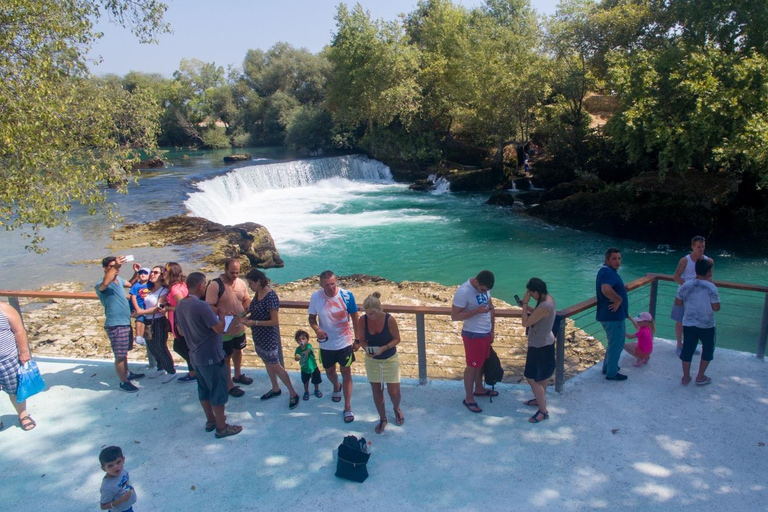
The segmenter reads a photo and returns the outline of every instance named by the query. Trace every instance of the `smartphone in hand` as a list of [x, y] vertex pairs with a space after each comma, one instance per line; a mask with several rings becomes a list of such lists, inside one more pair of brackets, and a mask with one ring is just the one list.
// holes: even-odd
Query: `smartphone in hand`
[[366, 348], [366, 352], [371, 355], [379, 355], [381, 348], [379, 347], [369, 346], [367, 347]]
[[514, 298], [518, 306], [522, 308], [523, 306], [522, 300], [520, 298], [516, 293], [514, 296]]

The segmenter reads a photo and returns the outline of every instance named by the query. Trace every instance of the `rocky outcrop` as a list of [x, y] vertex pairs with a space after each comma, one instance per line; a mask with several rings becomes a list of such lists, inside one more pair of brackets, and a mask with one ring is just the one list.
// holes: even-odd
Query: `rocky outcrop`
[[492, 190], [509, 184], [509, 176], [506, 171], [489, 168], [484, 169], [470, 170], [451, 169], [440, 172], [438, 177], [442, 177], [450, 182], [450, 188], [452, 192], [469, 191], [483, 191]]
[[492, 194], [490, 198], [485, 203], [491, 205], [504, 206], [513, 206], [515, 202], [515, 197], [509, 192], [505, 190], [501, 190], [503, 191], [498, 191]]
[[226, 156], [222, 159], [226, 163], [231, 163], [243, 161], [247, 161], [252, 159], [252, 155], [247, 153], [243, 154], [235, 154]]
[[112, 236], [115, 241], [112, 247], [116, 249], [147, 246], [162, 247], [169, 245], [188, 245], [202, 243], [210, 246], [210, 252], [201, 260], [215, 268], [220, 268], [224, 259], [232, 257], [240, 259], [243, 270], [254, 267], [263, 268], [284, 267], [284, 262], [280, 257], [270, 233], [264, 226], [250, 222], [231, 226], [225, 226], [202, 218], [178, 215], [143, 224], [128, 224], [115, 231]]
[[132, 170], [137, 171], [135, 170], [149, 169], [162, 168], [165, 166], [165, 162], [159, 157], [155, 156], [155, 157], [149, 159], [143, 160], [133, 165]]

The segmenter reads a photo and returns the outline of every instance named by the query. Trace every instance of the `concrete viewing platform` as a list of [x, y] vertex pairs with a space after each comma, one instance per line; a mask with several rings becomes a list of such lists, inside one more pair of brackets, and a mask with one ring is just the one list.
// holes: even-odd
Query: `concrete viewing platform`
[[[267, 402], [258, 398], [270, 388], [265, 371], [249, 370], [255, 381], [241, 398], [231, 398], [227, 406], [228, 422], [244, 425], [242, 434], [220, 440], [204, 430], [205, 418], [197, 400], [196, 385], [143, 378], [139, 394], [119, 392], [111, 361], [37, 359], [49, 389], [29, 400], [28, 408], [39, 426], [31, 432], [22, 432], [7, 397], [0, 399], [4, 428], [0, 435], [0, 474], [3, 510], [76, 511], [98, 510], [99, 488], [103, 474], [97, 458], [102, 447], [114, 444], [122, 447], [138, 499], [134, 511], [432, 510], [501, 511], [529, 510], [766, 511], [768, 502], [768, 363], [747, 354], [718, 348], [709, 371], [712, 385], [682, 387], [680, 364], [670, 343], [657, 339], [650, 364], [636, 369], [626, 353], [620, 363], [629, 378], [626, 382], [604, 381], [599, 364], [567, 382], [561, 395], [549, 390], [550, 420], [537, 424], [527, 422], [536, 409], [521, 404], [532, 396], [527, 385], [501, 385], [494, 403], [478, 398], [483, 414], [473, 414], [462, 405], [463, 387], [458, 381], [434, 381], [424, 387], [407, 380], [402, 385], [404, 425], [397, 427], [388, 401], [389, 424], [382, 436], [372, 431], [378, 418], [367, 379], [356, 378], [352, 406], [357, 419], [351, 424], [342, 423], [342, 403], [331, 402], [331, 387], [325, 376], [321, 389], [326, 396], [301, 402], [296, 410], [288, 410], [288, 393]], [[334, 450], [349, 433], [373, 441], [368, 480], [361, 485], [336, 478]], [[291, 374], [298, 391], [302, 387], [298, 374]]]

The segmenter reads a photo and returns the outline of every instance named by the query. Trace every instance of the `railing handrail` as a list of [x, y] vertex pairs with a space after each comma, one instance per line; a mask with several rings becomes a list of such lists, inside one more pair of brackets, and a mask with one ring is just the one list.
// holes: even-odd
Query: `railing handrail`
[[[93, 292], [64, 292], [17, 290], [0, 290], [0, 296], [34, 298], [85, 299], [98, 300], [97, 295]], [[450, 316], [451, 312], [451, 307], [414, 306], [387, 304], [383, 308], [389, 313], [424, 314]], [[628, 292], [656, 281], [674, 281], [673, 276], [668, 274], [649, 273], [626, 284]], [[712, 280], [713, 284], [720, 288], [727, 288], [768, 294], [768, 286], [717, 280]], [[596, 306], [597, 300], [595, 296], [562, 309], [557, 312], [558, 316], [570, 317]], [[494, 309], [496, 317], [517, 318], [521, 316], [520, 308], [507, 309]], [[308, 309], [309, 301], [281, 301], [281, 307], [289, 309]]]

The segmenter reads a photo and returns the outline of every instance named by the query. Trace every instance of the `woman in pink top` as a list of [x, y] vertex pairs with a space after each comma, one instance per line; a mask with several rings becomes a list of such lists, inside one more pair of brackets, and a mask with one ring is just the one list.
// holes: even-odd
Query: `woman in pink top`
[[188, 295], [188, 291], [185, 281], [185, 277], [182, 272], [181, 266], [175, 262], [168, 262], [165, 267], [165, 279], [166, 285], [170, 290], [167, 296], [167, 305], [166, 309], [171, 327], [171, 331], [174, 337], [173, 350], [178, 354], [186, 361], [188, 368], [188, 375], [178, 378], [178, 382], [189, 382], [196, 381], [196, 376], [189, 357], [189, 349], [183, 336], [178, 335], [174, 321], [175, 309], [179, 301]]
[[627, 339], [637, 339], [637, 342], [629, 343], [625, 343], [624, 350], [636, 357], [635, 367], [648, 363], [653, 347], [653, 336], [655, 333], [655, 323], [653, 318], [648, 312], [644, 312], [634, 318], [630, 317], [630, 320], [635, 327], [637, 332], [634, 334], [626, 334]]

